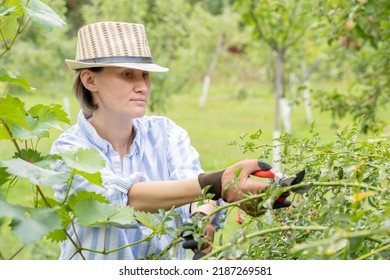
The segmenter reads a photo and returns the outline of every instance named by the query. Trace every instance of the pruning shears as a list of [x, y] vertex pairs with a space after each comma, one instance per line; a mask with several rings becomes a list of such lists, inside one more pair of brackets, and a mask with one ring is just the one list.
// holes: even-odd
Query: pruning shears
[[[302, 182], [305, 176], [305, 170], [303, 170], [294, 175], [287, 175], [275, 169], [272, 169], [268, 164], [264, 164], [260, 166], [260, 162], [259, 165], [261, 170], [254, 172], [252, 175], [263, 178], [268, 178], [278, 186], [282, 188], [298, 184]], [[273, 205], [273, 209], [276, 209], [284, 207], [289, 207], [292, 203], [286, 198], [291, 194], [288, 192], [283, 192], [275, 201]], [[308, 192], [312, 185], [307, 185], [299, 188], [292, 189], [292, 192], [296, 193], [300, 193], [300, 194]]]

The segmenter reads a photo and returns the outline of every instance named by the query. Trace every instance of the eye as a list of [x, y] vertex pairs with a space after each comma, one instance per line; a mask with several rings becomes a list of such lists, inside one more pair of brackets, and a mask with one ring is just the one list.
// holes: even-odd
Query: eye
[[143, 72], [143, 74], [142, 75], [144, 79], [149, 79], [150, 75], [149, 72]]
[[121, 73], [122, 76], [126, 78], [132, 78], [134, 76], [132, 71], [125, 71]]

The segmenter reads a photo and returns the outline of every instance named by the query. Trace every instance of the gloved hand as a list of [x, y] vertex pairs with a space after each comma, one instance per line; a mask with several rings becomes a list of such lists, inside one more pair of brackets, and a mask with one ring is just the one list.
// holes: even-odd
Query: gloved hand
[[[202, 189], [208, 186], [210, 186], [207, 192], [215, 194], [213, 199], [217, 199], [221, 198], [228, 202], [233, 202], [244, 199], [248, 193], [255, 195], [265, 190], [270, 185], [256, 180], [254, 180], [251, 176], [254, 172], [264, 170], [261, 168], [267, 168], [270, 166], [263, 162], [256, 160], [243, 160], [233, 165], [222, 171], [211, 173], [204, 173], [199, 175], [198, 179]], [[239, 207], [251, 216], [258, 216], [258, 210], [254, 211], [254, 207], [257, 210], [258, 200], [254, 199], [247, 203], [238, 205]], [[237, 178], [236, 184], [232, 181]]]
[[[214, 235], [215, 231], [213, 226], [211, 224], [207, 224], [204, 229], [203, 234], [201, 237], [201, 242], [196, 241], [194, 238], [194, 234], [196, 230], [197, 222], [186, 223], [184, 226], [186, 229], [181, 232], [181, 237], [185, 240], [182, 245], [184, 249], [191, 249], [195, 253], [192, 260], [198, 260], [206, 255], [211, 252], [214, 239]], [[199, 217], [203, 216], [206, 214], [200, 213]]]

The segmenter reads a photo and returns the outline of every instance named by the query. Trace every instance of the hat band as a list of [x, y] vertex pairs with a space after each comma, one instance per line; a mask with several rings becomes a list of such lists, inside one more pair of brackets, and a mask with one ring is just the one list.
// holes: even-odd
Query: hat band
[[140, 63], [153, 64], [153, 61], [151, 57], [128, 56], [127, 56], [115, 56], [111, 57], [103, 57], [88, 59], [79, 60], [79, 62], [88, 63], [95, 63], [99, 64], [112, 63]]

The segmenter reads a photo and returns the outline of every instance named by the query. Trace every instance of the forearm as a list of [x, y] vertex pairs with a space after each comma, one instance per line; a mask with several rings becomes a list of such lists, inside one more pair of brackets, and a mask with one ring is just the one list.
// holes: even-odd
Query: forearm
[[149, 212], [156, 212], [160, 209], [170, 210], [173, 206], [174, 208], [194, 202], [199, 195], [201, 195], [201, 188], [197, 177], [192, 179], [169, 181], [152, 181], [136, 183], [130, 189], [128, 193], [128, 205], [134, 208], [134, 209]]

